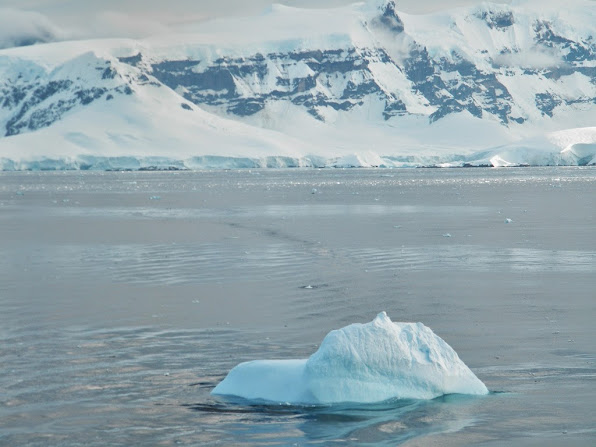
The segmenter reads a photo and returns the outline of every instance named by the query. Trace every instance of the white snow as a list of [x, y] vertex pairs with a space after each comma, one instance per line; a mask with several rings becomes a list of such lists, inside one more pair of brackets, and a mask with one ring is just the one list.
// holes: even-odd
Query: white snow
[[[547, 133], [542, 136], [523, 140], [489, 150], [487, 154], [483, 154], [485, 159], [475, 160], [475, 164], [483, 164], [487, 162], [494, 167], [500, 167], [529, 165], [533, 166], [556, 165], [596, 165], [596, 127], [586, 127]], [[469, 158], [474, 159], [474, 155]]]
[[460, 359], [455, 351], [429, 328], [420, 323], [393, 323], [384, 311], [371, 322], [366, 324], [353, 324], [338, 330], [331, 331], [325, 338], [320, 347], [309, 359], [295, 360], [260, 360], [243, 363], [233, 368], [224, 380], [213, 390], [212, 394], [235, 396], [253, 400], [298, 404], [326, 404], [346, 402], [365, 403], [378, 402], [394, 398], [403, 399], [430, 399], [446, 394], [462, 394], [483, 395], [488, 394], [487, 388]]
[[[49, 81], [62, 78], [73, 79], [79, 87], [93, 87], [97, 79], [97, 62], [108, 61], [119, 73], [113, 84], [136, 77], [138, 69], [118, 61], [118, 57], [142, 54], [145, 64], [167, 60], [198, 60], [197, 72], [219, 58], [247, 57], [294, 51], [383, 49], [398, 62], [414, 42], [434, 54], [451, 61], [456, 53], [474, 63], [479, 69], [493, 70], [513, 99], [512, 116], [525, 119], [522, 125], [511, 121], [505, 126], [488, 112], [480, 120], [463, 111], [429, 124], [429, 116], [437, 110], [414, 88], [398, 64], [389, 64], [373, 54], [366, 73], [355, 72], [327, 84], [324, 72], [317, 79], [316, 93], [338, 96], [349, 82], [373, 81], [392, 99], [403, 101], [409, 114], [382, 119], [386, 99], [368, 96], [348, 112], [322, 106], [317, 111], [325, 121], [318, 121], [303, 108], [288, 101], [268, 101], [262, 111], [247, 117], [232, 116], [216, 106], [200, 107], [184, 99], [184, 87], [176, 90], [130, 82], [135, 94], [108, 101], [102, 99], [67, 112], [52, 126], [14, 136], [0, 136], [0, 169], [135, 169], [149, 165], [172, 166], [189, 169], [275, 166], [383, 167], [487, 165], [491, 166], [596, 164], [596, 132], [593, 127], [593, 102], [566, 104], [567, 99], [596, 97], [596, 85], [584, 74], [548, 78], [542, 74], [525, 74], [523, 68], [555, 64], [561, 58], [534, 43], [535, 16], [552, 22], [553, 30], [563, 37], [588, 41], [592, 35], [596, 9], [584, 0], [570, 0], [573, 6], [562, 10], [554, 3], [531, 0], [518, 0], [509, 5], [486, 3], [473, 7], [420, 15], [398, 13], [406, 31], [389, 39], [372, 24], [387, 1], [374, 0], [334, 9], [304, 9], [275, 5], [257, 17], [220, 19], [188, 26], [180, 33], [139, 40], [125, 39], [104, 39], [53, 43], [0, 51], [0, 81], [22, 78], [22, 82]], [[291, 87], [275, 86], [277, 76], [283, 74], [290, 79], [304, 78], [315, 73], [305, 62], [283, 63], [267, 58], [268, 76], [262, 80], [256, 77], [235, 80], [237, 90], [248, 96]], [[491, 28], [479, 18], [484, 12], [513, 12], [514, 24], [506, 29]], [[536, 95], [546, 93], [562, 100], [549, 116], [536, 108]], [[0, 107], [0, 128], [19, 111]], [[461, 82], [459, 72], [442, 73], [445, 81]], [[57, 94], [38, 106], [69, 98]], [[33, 107], [21, 117], [27, 119], [38, 110]], [[482, 93], [473, 99], [483, 101]]]
[[343, 168], [358, 167], [382, 167], [386, 166], [386, 162], [376, 153], [371, 151], [365, 151], [365, 152], [346, 155], [340, 158], [336, 161], [332, 163], [332, 166], [337, 167]]

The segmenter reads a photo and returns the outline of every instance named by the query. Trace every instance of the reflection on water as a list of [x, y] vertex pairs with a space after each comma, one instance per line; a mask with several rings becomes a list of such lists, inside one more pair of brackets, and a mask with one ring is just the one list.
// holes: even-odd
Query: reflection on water
[[478, 206], [414, 205], [348, 204], [338, 204], [328, 203], [324, 204], [293, 205], [239, 206], [220, 208], [181, 208], [150, 206], [97, 208], [93, 207], [67, 206], [48, 206], [41, 211], [49, 216], [80, 216], [104, 219], [116, 219], [126, 217], [141, 219], [199, 219], [231, 217], [248, 219], [257, 217], [274, 218], [319, 218], [343, 216], [347, 217], [364, 216], [372, 217], [381, 216], [393, 216], [413, 214], [447, 215], [454, 214], [465, 216], [482, 214], [487, 212], [487, 208]]
[[398, 445], [409, 440], [466, 433], [458, 445], [476, 435], [502, 440], [504, 427], [531, 423], [535, 430], [565, 430], [556, 408], [537, 408], [532, 415], [525, 414], [519, 402], [528, 398], [519, 392], [532, 392], [538, 380], [547, 382], [547, 389], [570, 389], [596, 377], [594, 368], [543, 368], [530, 365], [525, 368], [485, 368], [478, 371], [485, 380], [516, 384], [516, 393], [493, 393], [487, 396], [448, 395], [430, 401], [396, 400], [364, 405], [348, 404], [321, 406], [301, 406], [260, 404], [238, 399], [211, 396], [210, 392], [233, 363], [261, 357], [265, 351], [286, 358], [296, 354], [296, 346], [281, 346], [257, 332], [228, 330], [158, 330], [147, 327], [91, 330], [84, 328], [48, 331], [40, 339], [38, 328], [32, 323], [1, 337], [0, 362], [10, 366], [0, 380], [2, 392], [0, 411], [1, 425], [0, 440], [3, 445], [159, 445], [316, 445], [341, 442], [350, 445]]
[[[456, 432], [474, 424], [474, 407], [484, 398], [456, 395], [449, 395], [429, 401], [403, 400], [393, 400], [375, 404], [360, 405], [354, 404], [344, 404], [329, 406], [304, 406], [253, 404], [245, 401], [221, 401], [209, 403], [185, 404], [186, 407], [196, 412], [202, 417], [207, 414], [215, 413], [225, 421], [226, 429], [234, 439], [256, 444], [274, 439], [276, 443], [291, 445], [305, 438], [309, 442], [356, 442], [360, 445], [395, 445], [420, 436], [441, 433]], [[293, 420], [291, 430], [279, 433], [277, 425], [271, 426], [271, 422], [281, 419]], [[239, 424], [240, 419], [249, 424]]]
[[[475, 445], [495, 441], [516, 446], [528, 439], [541, 445], [592, 445], [596, 435], [594, 420], [596, 361], [594, 353], [594, 303], [596, 252], [593, 234], [595, 169], [546, 168], [503, 170], [339, 170], [148, 173], [9, 173], [0, 179], [0, 445], [64, 446], [145, 445], [396, 445], [400, 444], [433, 445]], [[399, 319], [427, 322], [450, 343], [491, 390], [505, 391], [481, 397], [447, 396], [430, 401], [392, 401], [379, 404], [300, 407], [261, 405], [212, 397], [209, 392], [238, 362], [267, 358], [305, 358], [312, 354], [328, 330], [367, 320], [382, 309], [394, 312]]]
[[[259, 445], [266, 443], [281, 445], [343, 441], [361, 444], [392, 445], [423, 435], [456, 432], [474, 424], [477, 408], [492, 396], [445, 396], [431, 401], [397, 400], [365, 405], [303, 406], [252, 404], [243, 400], [210, 396], [210, 392], [223, 377], [212, 374], [226, 370], [230, 358], [247, 361], [274, 347], [273, 342], [260, 340], [259, 335], [228, 330], [186, 331], [159, 331], [149, 328], [127, 328], [112, 330], [73, 329], [48, 333], [44, 339], [37, 338], [36, 327], [23, 327], [8, 338], [2, 338], [1, 361], [10, 367], [8, 376], [0, 378], [3, 394], [1, 412], [3, 428], [0, 439], [6, 445], [57, 443], [69, 445], [105, 445], [108, 440], [111, 445], [169, 444], [200, 445], [232, 444]], [[278, 355], [291, 356], [292, 346]], [[33, 364], [45, 366], [36, 370], [29, 369]]]
[[289, 277], [308, 282], [312, 266], [319, 264], [322, 270], [330, 260], [347, 264], [356, 269], [365, 269], [370, 272], [429, 271], [439, 269], [446, 269], [472, 273], [498, 271], [504, 274], [518, 272], [596, 272], [596, 251], [562, 250], [544, 250], [532, 248], [494, 248], [472, 245], [410, 246], [399, 247], [363, 248], [344, 247], [324, 250], [318, 246], [296, 248], [293, 243], [275, 242], [257, 246], [251, 246], [241, 241], [233, 240], [225, 243], [140, 245], [83, 246], [79, 245], [43, 246], [35, 248], [33, 257], [23, 258], [23, 252], [7, 250], [0, 260], [0, 277], [8, 281], [15, 271], [26, 267], [35, 275], [39, 274], [41, 278], [74, 279], [93, 275], [98, 272], [112, 281], [133, 284], [201, 284], [227, 281], [242, 282], [257, 282], [263, 279], [283, 281]]
[[384, 270], [430, 270], [440, 268], [476, 272], [488, 272], [497, 270], [503, 273], [521, 271], [546, 272], [550, 271], [557, 272], [573, 271], [578, 272], [596, 272], [596, 252], [590, 251], [555, 250], [546, 250], [523, 248], [492, 248], [470, 245], [449, 245], [439, 247], [435, 246], [407, 247], [396, 249], [368, 249], [354, 250], [349, 254], [352, 259], [359, 259], [363, 264], [368, 266], [369, 271]]

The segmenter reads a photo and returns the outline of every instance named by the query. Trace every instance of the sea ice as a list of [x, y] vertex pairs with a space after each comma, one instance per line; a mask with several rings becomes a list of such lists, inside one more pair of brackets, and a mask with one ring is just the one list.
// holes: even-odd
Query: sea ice
[[325, 404], [345, 402], [369, 403], [382, 401], [393, 398], [414, 399], [430, 399], [451, 393], [482, 395], [489, 393], [487, 388], [459, 358], [456, 352], [442, 339], [421, 323], [393, 323], [384, 311], [371, 322], [366, 324], [353, 324], [338, 330], [331, 331], [324, 339], [319, 349], [309, 359], [287, 360], [259, 360], [242, 363], [232, 369], [225, 379], [213, 389], [212, 394], [237, 396], [251, 400], [259, 400], [297, 404]]

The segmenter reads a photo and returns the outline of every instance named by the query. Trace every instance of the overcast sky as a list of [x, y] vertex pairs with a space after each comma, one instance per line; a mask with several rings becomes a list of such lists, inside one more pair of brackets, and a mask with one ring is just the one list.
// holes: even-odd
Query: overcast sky
[[[0, 0], [0, 48], [4, 48], [39, 42], [97, 37], [142, 37], [169, 31], [182, 24], [230, 15], [247, 16], [259, 14], [274, 2], [267, 0]], [[451, 7], [479, 3], [483, 0], [397, 0], [398, 9], [405, 12], [420, 13]], [[297, 7], [313, 8], [347, 6], [356, 0], [279, 0], [275, 2]], [[506, 2], [510, 0], [495, 0], [499, 2]]]
[[[92, 37], [140, 37], [168, 31], [181, 24], [229, 15], [246, 16], [258, 14], [271, 4], [272, 0], [0, 0], [0, 48], [30, 43], [34, 41], [46, 41]], [[422, 13], [440, 9], [482, 3], [484, 0], [396, 0], [398, 10], [413, 13]], [[332, 7], [352, 4], [355, 0], [279, 0], [275, 2], [297, 7]], [[497, 3], [508, 3], [512, 0], [492, 0]]]
[[[107, 12], [127, 14], [133, 14], [137, 17], [169, 23], [181, 21], [195, 20], [201, 18], [234, 14], [239, 15], [257, 14], [272, 3], [279, 3], [299, 7], [331, 7], [351, 4], [358, 0], [280, 0], [272, 2], [271, 0], [0, 0], [0, 7], [28, 10], [41, 13], [60, 25], [67, 25], [80, 24], [80, 19], [87, 19], [93, 16]], [[397, 0], [398, 10], [415, 13], [468, 4], [481, 3], [483, 0]], [[500, 3], [508, 0], [495, 0]]]

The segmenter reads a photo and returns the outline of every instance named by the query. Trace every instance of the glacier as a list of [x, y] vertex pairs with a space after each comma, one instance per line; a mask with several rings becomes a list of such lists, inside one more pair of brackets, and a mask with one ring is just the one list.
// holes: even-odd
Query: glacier
[[593, 115], [596, 107], [596, 45], [594, 35], [596, 8], [588, 0], [570, 0], [572, 4], [562, 12], [557, 5], [530, 0], [519, 0], [511, 4], [489, 3], [420, 15], [402, 13], [393, 0], [372, 0], [340, 8], [308, 9], [274, 5], [258, 16], [212, 20], [184, 26], [175, 33], [140, 39], [104, 39], [59, 42], [0, 50], [0, 170], [90, 169], [187, 169], [281, 167], [454, 167], [463, 166], [596, 165]]
[[420, 323], [393, 323], [385, 312], [381, 312], [372, 322], [365, 324], [356, 323], [331, 332], [325, 337], [318, 350], [309, 359], [285, 360], [261, 360], [242, 363], [232, 369], [222, 382], [215, 387], [211, 394], [239, 397], [254, 401], [296, 404], [372, 403], [392, 399], [431, 399], [447, 394], [487, 395], [489, 390], [461, 360], [453, 349], [429, 328]]

